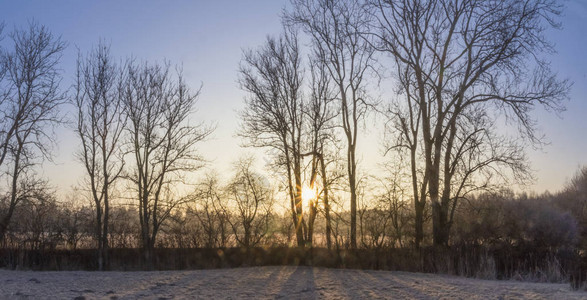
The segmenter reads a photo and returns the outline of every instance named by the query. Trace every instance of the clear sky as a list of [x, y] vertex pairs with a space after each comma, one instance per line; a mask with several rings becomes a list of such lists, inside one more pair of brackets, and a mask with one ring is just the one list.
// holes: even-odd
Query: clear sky
[[[85, 53], [102, 38], [111, 44], [111, 49], [115, 57], [124, 58], [130, 56], [151, 61], [169, 60], [175, 64], [182, 64], [188, 84], [194, 88], [203, 83], [203, 88], [195, 118], [218, 124], [213, 138], [201, 145], [201, 152], [220, 173], [228, 172], [230, 164], [242, 152], [249, 152], [238, 147], [241, 141], [234, 137], [238, 122], [236, 111], [243, 106], [243, 93], [237, 86], [237, 70], [243, 49], [260, 46], [267, 35], [277, 35], [280, 31], [280, 14], [287, 0], [145, 1], [79, 1], [75, 0], [29, 1], [16, 1], [0, 0], [0, 22], [6, 22], [6, 31], [25, 26], [30, 19], [46, 26], [56, 35], [60, 35], [69, 45], [64, 54], [61, 66], [64, 72], [63, 88], [69, 87], [73, 79], [78, 48]], [[558, 52], [551, 57], [552, 67], [561, 76], [574, 82], [570, 100], [566, 105], [568, 110], [560, 116], [537, 110], [535, 116], [551, 144], [538, 151], [530, 150], [529, 155], [537, 180], [529, 189], [538, 192], [559, 190], [581, 165], [587, 164], [587, 60], [587, 0], [572, 0], [567, 2], [567, 9], [562, 20], [563, 30], [549, 31], [548, 35]], [[71, 129], [62, 128], [58, 130], [59, 146], [54, 164], [44, 164], [44, 173], [59, 190], [62, 195], [77, 183], [83, 172], [73, 155], [79, 145]], [[375, 130], [365, 137], [360, 149], [364, 169], [374, 168], [384, 159], [378, 154], [381, 147], [377, 141], [382, 136]], [[265, 159], [259, 154], [259, 162]]]

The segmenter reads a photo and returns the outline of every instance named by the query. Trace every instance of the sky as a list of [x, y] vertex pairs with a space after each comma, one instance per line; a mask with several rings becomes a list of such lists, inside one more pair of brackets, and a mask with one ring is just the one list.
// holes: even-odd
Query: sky
[[[288, 0], [142, 1], [89, 1], [63, 0], [43, 1], [39, 0], [21, 1], [0, 0], [0, 21], [6, 24], [5, 32], [26, 26], [31, 19], [45, 26], [68, 43], [62, 59], [63, 78], [62, 85], [64, 89], [69, 88], [73, 80], [78, 48], [84, 54], [102, 39], [110, 43], [113, 56], [122, 59], [131, 56], [141, 60], [161, 62], [165, 59], [182, 66], [187, 83], [194, 89], [203, 84], [202, 92], [193, 119], [205, 121], [216, 125], [216, 130], [210, 139], [200, 145], [200, 152], [209, 162], [208, 166], [221, 174], [229, 173], [231, 164], [243, 153], [256, 153], [261, 169], [269, 158], [262, 153], [239, 147], [243, 141], [234, 136], [239, 125], [237, 111], [243, 107], [245, 93], [238, 88], [237, 72], [243, 49], [255, 48], [263, 43], [267, 35], [278, 35], [281, 29], [280, 14]], [[521, 189], [540, 193], [547, 190], [553, 192], [560, 190], [581, 165], [587, 165], [587, 59], [584, 54], [587, 47], [587, 0], [569, 0], [562, 19], [563, 30], [549, 30], [546, 34], [558, 52], [548, 57], [559, 76], [574, 82], [566, 112], [558, 115], [539, 109], [534, 114], [549, 143], [541, 149], [527, 149], [536, 180], [533, 184]], [[83, 175], [81, 165], [73, 158], [79, 144], [71, 128], [62, 127], [57, 130], [58, 142], [54, 162], [45, 163], [42, 170], [61, 195], [69, 193]], [[359, 156], [363, 170], [372, 172], [386, 159], [381, 156], [380, 132], [369, 121], [366, 127], [371, 129], [359, 141]], [[69, 107], [63, 110], [73, 118]]]

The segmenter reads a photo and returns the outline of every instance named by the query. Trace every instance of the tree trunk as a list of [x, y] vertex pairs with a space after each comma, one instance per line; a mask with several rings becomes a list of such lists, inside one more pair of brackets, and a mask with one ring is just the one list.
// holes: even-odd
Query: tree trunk
[[435, 246], [448, 246], [449, 239], [450, 225], [447, 219], [448, 211], [447, 207], [438, 202], [432, 204], [433, 224], [433, 237]]
[[350, 144], [348, 149], [349, 161], [348, 159], [349, 167], [349, 184], [351, 197], [350, 200], [351, 211], [350, 212], [350, 246], [353, 250], [357, 248], [356, 232], [357, 232], [357, 220], [356, 216], [357, 212], [357, 208], [356, 181], [356, 165], [355, 161], [354, 144]]
[[332, 233], [330, 212], [329, 195], [329, 188], [326, 173], [326, 167], [323, 156], [320, 160], [320, 166], [322, 175], [323, 191], [323, 198], [325, 215], [326, 227], [326, 232], [327, 248], [331, 250], [332, 244], [331, 235]]
[[0, 242], [3, 241], [8, 227], [9, 222], [11, 218], [12, 213], [9, 211], [7, 215], [3, 217], [1, 221], [0, 222]]
[[294, 163], [295, 190], [295, 201], [296, 223], [295, 225], [297, 242], [298, 247], [304, 247], [305, 245], [303, 226], [302, 227], [303, 222], [302, 191], [301, 192], [302, 187], [301, 176], [301, 169], [299, 163], [295, 162]]
[[98, 268], [99, 272], [104, 270], [103, 265], [104, 261], [103, 250], [103, 245], [102, 224], [102, 210], [99, 202], [96, 202], [97, 207], [96, 210], [96, 231], [97, 245], [98, 264]]
[[16, 153], [14, 159], [13, 176], [11, 182], [11, 188], [10, 203], [8, 211], [6, 215], [5, 215], [0, 223], [0, 240], [1, 242], [4, 238], [7, 230], [11, 219], [17, 204], [17, 196], [18, 188], [17, 190], [18, 182], [18, 176], [20, 173], [20, 159], [23, 148], [23, 145], [18, 138], [19, 145]]
[[107, 194], [105, 196], [104, 207], [105, 205], [104, 211], [102, 239], [103, 262], [103, 268], [104, 270], [108, 270], [109, 266], [109, 257], [108, 253], [109, 243], [108, 239], [109, 239], [108, 235], [109, 231], [109, 202]]
[[[150, 220], [148, 219], [148, 215], [145, 207], [143, 207], [143, 222], [141, 228], [141, 234], [143, 250], [144, 262], [146, 270], [150, 270], [153, 268], [153, 264], [152, 257], [153, 247], [151, 246], [152, 242], [150, 236]], [[145, 206], [148, 204], [143, 204]]]
[[421, 247], [421, 243], [423, 239], [423, 232], [424, 214], [425, 202], [423, 201], [419, 201], [415, 200], [414, 202], [415, 208], [415, 246], [417, 250]]
[[144, 266], [145, 270], [153, 270], [154, 268], [154, 256], [153, 258], [154, 250], [154, 244], [153, 246], [151, 242], [148, 242], [147, 244], [143, 246], [143, 252]]
[[433, 212], [437, 220], [434, 226], [434, 233], [435, 245], [448, 246], [450, 235], [451, 221], [449, 215], [450, 202], [450, 198], [447, 192], [443, 193], [441, 202], [437, 206], [437, 212]]
[[307, 243], [311, 248], [313, 245], [313, 240], [314, 224], [317, 213], [317, 208], [315, 204], [316, 203], [311, 202], [310, 205], [310, 209], [309, 207], [310, 214], [308, 222], [307, 242]]

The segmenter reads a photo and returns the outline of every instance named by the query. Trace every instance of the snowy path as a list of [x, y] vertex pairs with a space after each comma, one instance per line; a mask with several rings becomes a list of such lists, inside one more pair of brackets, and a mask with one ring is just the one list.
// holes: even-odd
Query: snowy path
[[187, 271], [139, 272], [40, 272], [0, 270], [0, 299], [42, 298], [75, 299], [133, 299], [137, 298], [158, 299], [199, 299], [283, 298], [304, 299], [326, 298], [331, 299], [436, 299], [440, 298], [451, 299], [587, 299], [587, 292], [572, 292], [568, 284], [543, 284], [508, 281], [498, 281], [480, 280], [440, 275], [398, 272], [330, 269], [308, 267], [275, 266], [265, 267]]

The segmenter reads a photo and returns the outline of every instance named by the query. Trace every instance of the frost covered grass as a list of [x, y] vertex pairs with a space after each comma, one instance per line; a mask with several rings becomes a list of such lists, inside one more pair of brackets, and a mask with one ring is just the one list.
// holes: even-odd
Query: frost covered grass
[[149, 299], [194, 298], [210, 299], [277, 298], [309, 299], [316, 298], [341, 299], [370, 299], [377, 298], [400, 299], [436, 299], [440, 298], [463, 299], [587, 299], [587, 293], [583, 292], [571, 291], [569, 284], [535, 283], [508, 281], [483, 280], [443, 275], [387, 271], [337, 269], [295, 266], [265, 266], [259, 267], [186, 271], [126, 272], [95, 272], [79, 271], [41, 272], [0, 270], [0, 299], [41, 298], [75, 299], [124, 299], [145, 298]]

